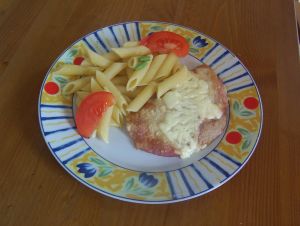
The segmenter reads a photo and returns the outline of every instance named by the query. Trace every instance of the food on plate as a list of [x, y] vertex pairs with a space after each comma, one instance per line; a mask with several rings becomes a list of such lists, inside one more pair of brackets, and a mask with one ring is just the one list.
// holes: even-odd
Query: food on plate
[[226, 110], [228, 106], [226, 90], [222, 83], [208, 66], [203, 65], [188, 74], [188, 79], [179, 86], [165, 94], [161, 99], [153, 98], [144, 105], [139, 112], [129, 114], [127, 118], [127, 129], [130, 136], [138, 148], [157, 155], [166, 156], [178, 156], [185, 158], [209, 145], [213, 140], [223, 132], [226, 125]]
[[75, 80], [71, 80], [64, 86], [62, 91], [63, 95], [70, 95], [75, 94], [77, 110], [75, 117], [78, 133], [84, 137], [88, 138], [96, 136], [109, 143], [109, 126], [120, 127], [126, 126], [129, 135], [137, 147], [151, 153], [163, 156], [179, 156], [184, 159], [207, 146], [224, 130], [226, 123], [227, 95], [225, 87], [212, 70], [208, 66], [202, 65], [190, 72], [186, 66], [181, 64], [179, 58], [188, 54], [189, 46], [185, 38], [173, 32], [167, 31], [153, 32], [139, 42], [135, 41], [126, 42], [120, 48], [112, 48], [111, 52], [101, 55], [93, 51], [83, 43], [78, 44], [79, 53], [74, 59], [72, 64], [59, 64], [53, 73], [68, 76], [74, 76]]
[[142, 56], [150, 53], [151, 52], [150, 49], [144, 46], [141, 45], [139, 46], [124, 47], [120, 48], [112, 48], [112, 52], [113, 52], [121, 58], [125, 58], [138, 56]]
[[133, 91], [141, 82], [145, 76], [147, 72], [148, 71], [153, 58], [153, 55], [144, 55], [146, 56], [137, 57], [133, 57], [128, 60], [128, 67], [132, 69], [134, 69], [133, 70], [132, 74], [131, 74], [126, 86], [126, 90], [131, 91]]
[[169, 53], [161, 66], [158, 70], [154, 78], [154, 79], [158, 80], [157, 79], [163, 80], [162, 79], [167, 77], [171, 74], [172, 70], [178, 61], [178, 57], [173, 53]]
[[107, 109], [111, 107], [114, 104], [115, 100], [114, 96], [110, 93], [109, 92], [99, 91], [100, 92], [96, 92], [92, 93], [84, 98], [80, 104], [78, 108], [75, 116], [75, 120], [78, 131], [82, 136], [89, 138], [98, 126], [99, 122], [102, 120], [103, 116], [107, 111], [108, 113]]
[[185, 38], [173, 32], [167, 31], [161, 31], [159, 32], [155, 32], [149, 35], [141, 40], [141, 45], [143, 45], [147, 47], [154, 53], [168, 53], [172, 52], [176, 54], [177, 56], [181, 57], [187, 55], [189, 50], [189, 46]]

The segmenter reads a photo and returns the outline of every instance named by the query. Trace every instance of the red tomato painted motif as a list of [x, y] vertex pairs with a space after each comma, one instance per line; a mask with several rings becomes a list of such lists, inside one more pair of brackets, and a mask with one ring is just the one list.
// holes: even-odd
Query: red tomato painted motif
[[244, 101], [243, 103], [245, 107], [251, 110], [253, 110], [257, 108], [259, 104], [258, 100], [256, 98], [252, 97], [247, 97]]
[[240, 143], [240, 142], [242, 139], [242, 137], [240, 133], [236, 131], [233, 131], [229, 132], [226, 136], [226, 141], [231, 144], [236, 144]]
[[59, 87], [57, 83], [53, 82], [47, 82], [44, 87], [44, 89], [48, 94], [53, 95], [57, 94], [59, 91]]
[[74, 58], [73, 63], [73, 64], [77, 65], [81, 65], [82, 61], [83, 63], [84, 57], [79, 57], [81, 56]]

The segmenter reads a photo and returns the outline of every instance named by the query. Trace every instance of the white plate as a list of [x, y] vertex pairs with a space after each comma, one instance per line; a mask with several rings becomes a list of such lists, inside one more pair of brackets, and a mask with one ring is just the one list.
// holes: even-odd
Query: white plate
[[[145, 21], [135, 21], [122, 23], [102, 28], [79, 39], [63, 52], [52, 65], [46, 76], [41, 89], [38, 107], [41, 130], [45, 140], [51, 152], [60, 164], [75, 178], [87, 186], [101, 193], [121, 200], [142, 203], [166, 203], [182, 201], [202, 195], [222, 185], [236, 174], [245, 164], [253, 152], [259, 139], [262, 125], [262, 103], [255, 83], [249, 72], [236, 56], [215, 40], [201, 33], [189, 28], [169, 23]], [[105, 53], [111, 48], [120, 46], [126, 41], [139, 40], [151, 32], [161, 30], [170, 30], [184, 36], [190, 44], [190, 55], [180, 60], [191, 69], [191, 68], [204, 63], [212, 67], [227, 87], [230, 107], [228, 124], [225, 132], [203, 151], [195, 154], [191, 158], [183, 160], [176, 157], [162, 157], [154, 155], [135, 149], [125, 130], [113, 128], [110, 134], [110, 144], [106, 144], [97, 138], [84, 139], [77, 133], [73, 115], [74, 111], [73, 97], [64, 97], [60, 91], [62, 87], [71, 77], [51, 73], [59, 63], [72, 63], [75, 57], [79, 56], [78, 44], [82, 42], [96, 52]]]

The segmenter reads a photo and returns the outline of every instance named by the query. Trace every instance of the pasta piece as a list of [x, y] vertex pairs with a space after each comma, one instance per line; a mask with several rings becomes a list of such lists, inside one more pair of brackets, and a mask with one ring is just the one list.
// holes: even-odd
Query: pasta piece
[[174, 66], [178, 59], [176, 55], [173, 53], [168, 54], [168, 55], [156, 74], [154, 79], [157, 80], [157, 79], [161, 79], [165, 78], [169, 76]]
[[127, 91], [125, 86], [117, 85], [116, 86], [123, 95], [125, 99], [127, 102], [127, 103], [131, 101], [131, 99], [133, 96], [132, 92]]
[[87, 84], [90, 83], [90, 78], [88, 77], [85, 77], [69, 82], [63, 87], [62, 92], [64, 95], [68, 95], [72, 94], [77, 91], [78, 91]]
[[109, 128], [111, 121], [112, 114], [113, 108], [113, 106], [110, 106], [105, 112], [102, 117], [100, 121], [99, 125], [97, 129], [97, 137], [102, 138], [105, 143], [109, 143]]
[[131, 57], [128, 61], [127, 63], [129, 68], [133, 69], [137, 66], [138, 62], [138, 58], [140, 57]]
[[84, 98], [90, 94], [89, 92], [81, 91], [77, 91], [76, 94], [76, 105], [78, 108], [80, 104]]
[[126, 47], [116, 48], [112, 48], [112, 51], [117, 54], [120, 58], [126, 58], [134, 56], [140, 56], [145, 55], [151, 53], [150, 49], [144, 46], [137, 46], [133, 47]]
[[138, 62], [138, 63], [134, 69], [133, 73], [129, 79], [127, 84], [126, 87], [127, 91], [133, 91], [140, 83], [144, 77], [149, 68], [153, 58], [153, 55], [146, 55], [148, 56], [143, 56], [139, 57]]
[[147, 86], [132, 100], [127, 107], [127, 111], [131, 112], [135, 112], [139, 111], [144, 104], [150, 99], [155, 92], [156, 90], [156, 84], [154, 83], [152, 83]]
[[139, 42], [137, 41], [127, 41], [129, 42], [125, 42], [123, 45], [123, 47], [134, 47], [139, 45]]
[[180, 63], [179, 58], [172, 69], [171, 73], [174, 74], [180, 70], [180, 69], [184, 66]]
[[114, 106], [113, 109], [112, 117], [116, 123], [117, 123], [120, 127], [123, 121], [123, 117], [122, 113], [118, 107], [116, 106]]
[[107, 59], [114, 62], [119, 60], [120, 58], [118, 55], [113, 52], [109, 52], [102, 55], [102, 56]]
[[168, 91], [177, 86], [181, 83], [185, 81], [186, 80], [188, 75], [188, 71], [185, 65], [184, 67], [177, 72], [173, 75], [167, 78], [160, 83], [158, 84], [157, 93], [157, 98], [159, 98]]
[[114, 77], [112, 80], [113, 84], [118, 85], [126, 85], [128, 81], [128, 76], [126, 75], [122, 75], [120, 76]]
[[92, 66], [92, 64], [88, 59], [84, 59], [81, 63], [80, 65], [83, 66]]
[[111, 81], [107, 79], [105, 75], [102, 72], [98, 71], [96, 73], [96, 79], [101, 86], [107, 88], [113, 95], [116, 99], [117, 106], [122, 109], [124, 105], [128, 104], [121, 93]]
[[94, 78], [91, 78], [91, 83], [90, 84], [91, 88], [91, 92], [103, 91], [104, 90]]
[[88, 56], [92, 64], [93, 64], [102, 68], [106, 68], [113, 62], [104, 57], [93, 51], [87, 47], [85, 45], [85, 49]]
[[146, 85], [154, 78], [158, 71], [161, 66], [165, 60], [167, 56], [167, 54], [161, 54], [154, 57], [149, 69], [146, 74], [141, 83], [141, 85]]
[[78, 91], [77, 90], [76, 95], [79, 99], [83, 99], [91, 93], [89, 92], [82, 91]]
[[116, 121], [112, 118], [111, 117], [110, 126], [117, 127], [118, 127], [119, 129], [120, 125], [116, 123]]
[[95, 75], [96, 70], [98, 70], [101, 68], [89, 66], [84, 66], [68, 64], [63, 64], [65, 65], [61, 65], [58, 70], [54, 72], [55, 74], [66, 75], [78, 76], [87, 75]]
[[132, 68], [127, 67], [126, 69], [126, 73], [129, 79], [131, 77], [134, 71]]
[[82, 40], [78, 46], [78, 54], [83, 56], [87, 56], [86, 55], [85, 45], [83, 41]]
[[91, 138], [96, 138], [97, 133], [97, 129], [95, 130], [94, 131], [90, 137]]
[[[131, 102], [132, 99], [128, 97], [128, 96], [124, 94], [124, 97], [127, 102], [127, 103]], [[125, 114], [126, 116], [126, 111]]]
[[130, 98], [134, 98], [142, 91], [144, 87], [138, 87], [133, 91], [128, 91], [125, 93], [123, 94], [129, 97]]
[[144, 87], [138, 87], [133, 91], [127, 91], [125, 86], [117, 85], [116, 86], [123, 95], [126, 100], [126, 97], [130, 99], [133, 98], [135, 98], [138, 94]]
[[91, 92], [91, 84], [87, 83], [89, 84], [87, 84], [80, 89], [80, 91]]
[[110, 80], [118, 74], [124, 69], [125, 69], [126, 65], [126, 63], [114, 63], [110, 65], [103, 73], [105, 74], [106, 78]]

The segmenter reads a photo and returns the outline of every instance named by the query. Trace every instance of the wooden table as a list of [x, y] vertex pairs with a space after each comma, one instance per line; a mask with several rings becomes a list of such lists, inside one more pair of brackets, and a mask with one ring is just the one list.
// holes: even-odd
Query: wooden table
[[[176, 225], [300, 225], [300, 101], [300, 75], [293, 1], [279, 0], [269, 1], [253, 0], [205, 1], [205, 0], [115, 1], [51, 0], [47, 1], [35, 0], [28, 1], [10, 0], [0, 0], [0, 104], [0, 173], [0, 225]], [[261, 93], [264, 106], [264, 126], [262, 136], [255, 153], [243, 170], [231, 180], [220, 188], [199, 198], [184, 202], [166, 205], [146, 205], [126, 203], [103, 196], [82, 185], [67, 174], [50, 153], [41, 135], [37, 115], [37, 104], [39, 91], [43, 78], [51, 63], [69, 44], [83, 35], [96, 29], [107, 25], [129, 20], [155, 20], [172, 22], [192, 27], [214, 37], [238, 55], [252, 73]]]

